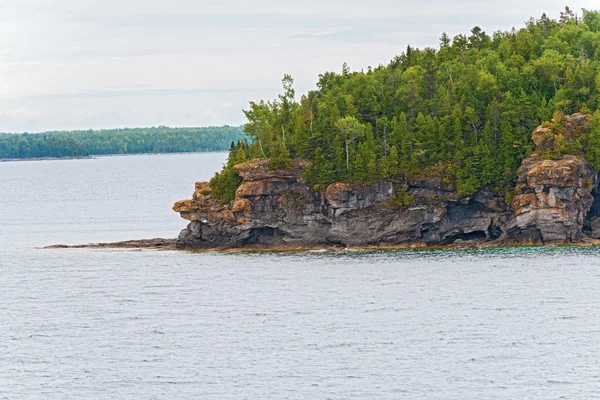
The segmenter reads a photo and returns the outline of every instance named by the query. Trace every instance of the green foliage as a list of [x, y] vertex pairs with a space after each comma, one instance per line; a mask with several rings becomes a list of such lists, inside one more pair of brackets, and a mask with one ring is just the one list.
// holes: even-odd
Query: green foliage
[[406, 208], [410, 206], [414, 200], [413, 196], [411, 196], [405, 188], [400, 188], [396, 193], [392, 199], [388, 201], [388, 205], [392, 207], [402, 208]]
[[212, 190], [212, 196], [220, 201], [224, 204], [227, 204], [234, 200], [236, 196], [236, 192], [243, 179], [232, 170], [234, 165], [247, 161], [248, 145], [245, 140], [237, 143], [238, 144], [232, 143], [227, 163], [221, 172], [215, 174], [210, 181], [210, 186]]
[[145, 128], [102, 130], [96, 131], [91, 130], [83, 131], [54, 131], [35, 134], [0, 134], [0, 158], [11, 158], [72, 157], [95, 155], [122, 154], [157, 153], [220, 151], [228, 149], [231, 142], [240, 140], [246, 137], [241, 128], [228, 126], [199, 128], [170, 128], [161, 126], [154, 128]]
[[505, 191], [505, 201], [507, 205], [510, 205], [514, 199], [515, 193], [513, 190], [509, 190]]
[[242, 178], [237, 175], [230, 166], [226, 166], [222, 171], [218, 173], [209, 181], [212, 189], [212, 196], [221, 201], [224, 205], [234, 200], [237, 189], [242, 182]]
[[289, 150], [288, 150], [284, 140], [280, 140], [274, 145], [274, 149], [271, 153], [271, 156], [267, 165], [270, 168], [275, 170], [284, 169], [288, 168], [291, 164], [292, 161]]
[[586, 24], [591, 32], [596, 32], [600, 31], [600, 12], [583, 9], [583, 17], [582, 19], [584, 24]]
[[21, 159], [51, 157], [59, 158], [68, 157], [83, 157], [91, 155], [89, 150], [77, 140], [71, 137], [46, 135], [44, 134], [26, 134], [0, 134], [0, 159]]
[[[442, 33], [439, 49], [410, 47], [385, 65], [354, 73], [345, 63], [340, 73], [328, 72], [319, 75], [317, 88], [296, 101], [292, 77], [285, 75], [283, 81], [283, 94], [273, 101], [251, 102], [245, 113], [248, 120], [245, 130], [253, 141], [248, 150], [248, 157], [274, 157], [273, 166], [280, 167], [296, 157], [313, 161], [303, 176], [308, 183], [320, 189], [337, 180], [361, 184], [405, 174], [418, 174], [443, 164], [456, 181], [460, 195], [471, 195], [487, 184], [507, 190], [514, 185], [519, 165], [532, 149], [531, 133], [536, 126], [550, 119], [555, 112], [570, 113], [580, 110], [596, 111], [600, 102], [600, 12], [584, 10], [582, 20], [566, 7], [558, 20], [549, 19], [545, 14], [538, 19], [530, 19], [522, 29], [488, 35], [476, 26], [467, 34], [451, 38]], [[600, 167], [600, 128], [594, 128], [588, 139], [559, 144], [551, 158], [567, 153], [579, 154], [588, 142], [587, 157]]]

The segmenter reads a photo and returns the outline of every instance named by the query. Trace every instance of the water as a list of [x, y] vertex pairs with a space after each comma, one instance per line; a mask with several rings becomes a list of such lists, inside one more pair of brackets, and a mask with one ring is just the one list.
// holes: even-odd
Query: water
[[232, 254], [76, 249], [41, 250], [34, 247], [58, 243], [68, 244], [156, 237], [174, 237], [186, 223], [169, 209], [174, 201], [191, 196], [194, 181], [208, 178], [226, 159], [224, 154], [113, 157], [88, 160], [0, 163], [0, 399], [434, 399], [600, 399], [600, 250], [564, 248], [285, 254]]

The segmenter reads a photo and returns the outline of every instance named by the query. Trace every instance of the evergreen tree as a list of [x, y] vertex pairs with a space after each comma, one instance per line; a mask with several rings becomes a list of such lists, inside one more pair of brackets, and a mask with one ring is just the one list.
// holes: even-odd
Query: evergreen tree
[[[558, 157], [565, 153], [585, 155], [595, 167], [600, 167], [597, 113], [600, 101], [600, 11], [583, 10], [581, 22], [568, 7], [556, 21], [544, 14], [538, 19], [529, 19], [523, 28], [505, 32], [499, 31], [490, 36], [479, 27], [451, 39], [445, 34], [441, 35], [438, 49], [409, 47], [387, 64], [361, 71], [352, 71], [344, 64], [341, 73], [326, 72], [318, 76], [317, 88], [296, 101], [292, 78], [287, 74], [283, 80], [283, 93], [272, 101], [251, 102], [246, 114], [248, 121], [244, 128], [251, 141], [244, 150], [245, 157], [272, 157], [272, 166], [289, 165], [292, 158], [303, 158], [311, 162], [304, 179], [320, 188], [339, 180], [360, 184], [404, 174], [442, 173], [445, 180], [455, 181], [461, 195], [470, 195], [486, 185], [508, 191], [512, 190], [521, 161], [532, 151], [531, 132], [535, 127], [549, 120], [556, 111], [567, 114], [582, 110], [594, 113], [594, 127], [589, 135], [571, 143], [565, 143], [550, 156]], [[34, 151], [31, 145], [11, 143], [14, 152]]]

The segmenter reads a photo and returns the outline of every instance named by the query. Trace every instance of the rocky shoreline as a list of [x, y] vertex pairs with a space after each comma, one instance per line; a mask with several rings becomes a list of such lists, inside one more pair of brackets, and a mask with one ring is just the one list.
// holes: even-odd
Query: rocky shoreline
[[67, 245], [63, 244], [46, 246], [42, 248], [46, 250], [53, 249], [96, 249], [173, 251], [196, 252], [250, 253], [278, 253], [311, 252], [319, 253], [324, 252], [365, 252], [388, 251], [417, 250], [458, 250], [524, 247], [530, 248], [551, 247], [591, 247], [600, 246], [600, 240], [590, 239], [585, 239], [578, 242], [568, 243], [532, 244], [500, 244], [491, 242], [475, 243], [465, 243], [446, 245], [429, 245], [422, 243], [387, 245], [342, 246], [336, 245], [312, 245], [308, 246], [280, 245], [265, 245], [255, 244], [233, 247], [221, 247], [193, 249], [177, 246], [177, 239], [161, 239], [145, 239], [106, 243], [96, 243], [73, 245]]
[[[598, 173], [591, 168], [583, 156], [565, 155], [550, 160], [543, 157], [558, 141], [552, 131], [542, 125], [533, 132], [532, 139], [539, 151], [524, 159], [518, 171], [516, 187], [510, 196], [487, 187], [469, 196], [459, 196], [455, 183], [441, 175], [405, 176], [356, 187], [340, 182], [331, 184], [323, 191], [308, 186], [302, 176], [308, 162], [297, 160], [287, 169], [270, 170], [266, 158], [236, 165], [233, 170], [243, 179], [232, 202], [225, 205], [212, 196], [210, 183], [197, 182], [192, 199], [177, 201], [172, 209], [190, 222], [177, 239], [157, 239], [74, 246], [61, 245], [51, 247], [102, 248], [150, 248], [162, 250], [292, 251], [354, 249], [361, 250], [424, 248], [457, 248], [502, 247], [536, 245], [597, 245], [600, 238], [600, 191]], [[564, 118], [560, 140], [575, 140], [588, 129], [589, 116], [578, 113]]]
[[132, 240], [109, 243], [97, 243], [74, 245], [57, 244], [43, 247], [43, 249], [79, 249], [83, 248], [102, 249], [145, 249], [168, 250], [176, 250], [176, 239], [153, 238], [155, 239], [148, 239]]
[[[192, 199], [177, 202], [173, 209], [190, 222], [177, 239], [176, 247], [189, 250], [235, 248], [258, 246], [267, 248], [323, 246], [404, 248], [414, 246], [441, 247], [537, 245], [562, 244], [587, 244], [600, 238], [600, 192], [598, 186], [598, 173], [591, 168], [582, 156], [565, 155], [557, 159], [546, 159], [542, 156], [555, 142], [552, 131], [540, 126], [531, 136], [539, 151], [524, 160], [519, 170], [515, 191], [510, 197], [486, 187], [471, 196], [459, 197], [455, 184], [441, 176], [401, 176], [392, 180], [380, 181], [364, 186], [354, 186], [344, 183], [333, 183], [323, 191], [314, 190], [305, 183], [301, 175], [307, 163], [299, 159], [285, 170], [271, 170], [266, 159], [237, 164], [233, 169], [243, 180], [232, 203], [224, 205], [212, 197], [209, 182], [198, 182]], [[588, 129], [589, 116], [580, 113], [564, 117], [561, 140], [574, 140]]]

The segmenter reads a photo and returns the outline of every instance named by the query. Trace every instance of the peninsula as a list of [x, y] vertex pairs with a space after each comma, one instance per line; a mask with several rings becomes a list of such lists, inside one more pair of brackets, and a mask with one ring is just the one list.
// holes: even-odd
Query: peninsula
[[488, 35], [476, 26], [469, 35], [441, 36], [439, 48], [414, 49], [410, 46], [388, 64], [353, 73], [345, 64], [340, 73], [327, 72], [320, 75], [316, 89], [296, 100], [291, 76], [283, 77], [283, 93], [273, 101], [250, 102], [245, 129], [253, 143], [240, 141], [230, 153], [228, 165], [209, 182], [198, 182], [192, 199], [177, 202], [173, 209], [190, 222], [178, 238], [177, 247], [189, 249], [258, 246], [300, 246], [323, 245], [360, 246], [506, 245], [519, 244], [585, 243], [600, 238], [600, 201], [597, 171], [600, 167], [600, 12], [584, 10], [581, 19], [566, 7], [558, 21], [543, 17], [529, 20], [522, 29]]
[[232, 202], [224, 204], [214, 196], [209, 182], [198, 182], [192, 199], [177, 202], [173, 209], [190, 222], [177, 241], [175, 246], [185, 249], [229, 248], [256, 245], [294, 248], [324, 245], [397, 247], [461, 245], [492, 245], [585, 243], [600, 238], [600, 197], [597, 172], [581, 157], [567, 154], [555, 160], [545, 159], [541, 154], [565, 138], [570, 142], [589, 132], [589, 116], [579, 113], [564, 117], [562, 134], [542, 126], [534, 131], [533, 138], [539, 151], [526, 158], [517, 172], [517, 183], [511, 197], [491, 187], [485, 187], [468, 196], [460, 196], [455, 182], [445, 180], [442, 175], [426, 174], [401, 175], [362, 186], [339, 182], [330, 184], [324, 192], [310, 187], [302, 177], [309, 165], [303, 161], [294, 161], [285, 169], [271, 169], [266, 158], [235, 165], [232, 170], [243, 179]]
[[125, 247], [165, 247], [183, 249], [352, 247], [493, 246], [528, 244], [594, 244], [600, 237], [600, 109], [600, 11], [583, 10], [581, 18], [566, 8], [557, 21], [544, 16], [530, 19], [523, 28], [489, 35], [476, 26], [469, 35], [441, 36], [438, 48], [408, 48], [388, 64], [353, 72], [344, 64], [340, 73], [328, 72], [319, 75], [317, 87], [297, 100], [291, 75], [283, 76], [283, 93], [271, 101], [250, 102], [244, 129], [251, 140], [241, 140], [232, 146], [227, 165], [208, 182], [197, 182], [192, 199], [179, 201], [172, 208], [190, 223], [176, 240], [141, 243]]

